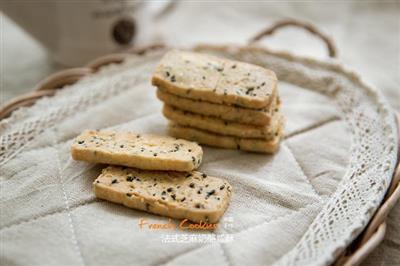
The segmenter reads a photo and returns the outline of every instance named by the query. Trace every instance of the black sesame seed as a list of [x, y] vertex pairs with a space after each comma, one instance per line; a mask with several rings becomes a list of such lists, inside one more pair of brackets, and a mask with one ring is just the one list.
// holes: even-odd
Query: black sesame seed
[[249, 95], [254, 89], [254, 87], [247, 87], [246, 94], [247, 95]]
[[195, 184], [194, 183], [190, 183], [189, 187], [194, 188], [195, 186]]
[[204, 178], [208, 177], [207, 176], [207, 175], [203, 173], [202, 176]]
[[201, 194], [201, 190], [200, 188], [197, 192], [197, 194]]
[[186, 178], [188, 178], [192, 176], [193, 175], [189, 173], [189, 174], [186, 175]]
[[133, 178], [135, 179], [136, 178], [137, 181], [140, 182], [141, 182], [141, 179], [140, 179], [136, 177]]
[[195, 204], [196, 209], [197, 208], [201, 208], [201, 204], [200, 203], [196, 203], [198, 204]]
[[175, 152], [179, 150], [180, 148], [181, 147], [177, 144], [175, 144], [175, 150], [172, 152]]
[[83, 144], [84, 143], [83, 139], [82, 141], [78, 141], [78, 144]]
[[266, 83], [264, 81], [263, 84], [262, 82], [260, 86], [264, 86]]
[[126, 180], [130, 182], [132, 182], [134, 179], [134, 177], [132, 176], [127, 176]]
[[188, 152], [191, 152], [193, 150], [189, 149], [188, 148]]
[[154, 153], [153, 156], [156, 157], [157, 157], [157, 153]]
[[170, 80], [172, 81], [170, 82], [175, 82], [176, 80], [175, 75], [171, 76]]
[[161, 195], [162, 193], [162, 195], [166, 195], [166, 191], [162, 191]]
[[156, 196], [156, 193], [151, 194], [154, 196]]
[[131, 197], [133, 195], [130, 193], [126, 193], [126, 196]]
[[120, 148], [124, 148], [124, 145], [120, 145]]
[[176, 195], [174, 194], [172, 194], [171, 197], [173, 200], [176, 200]]
[[113, 184], [118, 182], [117, 179], [113, 179], [111, 183]]
[[215, 190], [214, 189], [210, 191], [207, 193], [207, 196], [211, 196], [211, 195], [215, 194]]
[[166, 75], [168, 78], [170, 75], [170, 74], [167, 70]]
[[185, 201], [186, 198], [185, 197], [181, 199], [181, 202]]
[[171, 188], [170, 186], [167, 190], [167, 192], [172, 192], [173, 190], [172, 186]]
[[193, 155], [192, 158], [193, 163], [197, 162], [196, 161], [195, 157]]
[[220, 190], [223, 190], [225, 187], [225, 185], [221, 185], [223, 186], [220, 186]]
[[165, 197], [162, 197], [162, 200], [165, 200]]
[[234, 66], [233, 64], [231, 68], [234, 69], [236, 68], [236, 63]]

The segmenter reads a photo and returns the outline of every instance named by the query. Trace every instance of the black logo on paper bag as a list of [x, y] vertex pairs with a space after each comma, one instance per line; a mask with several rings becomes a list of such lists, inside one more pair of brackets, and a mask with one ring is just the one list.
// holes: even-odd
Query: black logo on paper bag
[[122, 19], [121, 19], [115, 23], [112, 29], [112, 34], [113, 38], [118, 44], [122, 45], [126, 45], [130, 43], [133, 39], [136, 32], [136, 25], [133, 19], [134, 18], [124, 18]]

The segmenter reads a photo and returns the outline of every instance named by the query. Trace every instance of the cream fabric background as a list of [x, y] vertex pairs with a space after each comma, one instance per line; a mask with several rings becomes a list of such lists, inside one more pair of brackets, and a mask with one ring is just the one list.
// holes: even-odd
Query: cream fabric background
[[[400, 83], [399, 54], [400, 44], [399, 5], [395, 3], [380, 4], [376, 3], [363, 4], [353, 3], [345, 4], [325, 3], [319, 6], [302, 3], [280, 4], [242, 3], [225, 5], [209, 4], [196, 2], [184, 5], [179, 5], [175, 11], [159, 21], [158, 30], [160, 38], [174, 45], [187, 45], [200, 42], [225, 43], [244, 43], [244, 40], [273, 21], [284, 16], [289, 17], [304, 18], [316, 23], [336, 40], [340, 58], [344, 64], [354, 69], [366, 80], [383, 90], [392, 104], [399, 110], [400, 97], [398, 87]], [[60, 67], [52, 65], [42, 48], [20, 31], [10, 22], [2, 16], [2, 56], [3, 76], [1, 92], [3, 101], [28, 90], [39, 80]], [[366, 261], [365, 265], [394, 265], [400, 258], [399, 243], [400, 245], [399, 228], [394, 225], [400, 218], [399, 205], [390, 215], [388, 232], [385, 241]], [[324, 58], [325, 52], [322, 46], [315, 40], [300, 32], [293, 30], [286, 30], [278, 37], [264, 42], [273, 47], [291, 49], [296, 42], [296, 53]], [[322, 193], [330, 193], [329, 184], [321, 184]], [[196, 17], [196, 22], [188, 23], [192, 17]], [[66, 220], [60, 217], [61, 224]], [[55, 165], [49, 164], [49, 169]], [[114, 119], [118, 116], [110, 116]], [[284, 146], [283, 152], [287, 151]], [[212, 9], [206, 7], [211, 5]]]

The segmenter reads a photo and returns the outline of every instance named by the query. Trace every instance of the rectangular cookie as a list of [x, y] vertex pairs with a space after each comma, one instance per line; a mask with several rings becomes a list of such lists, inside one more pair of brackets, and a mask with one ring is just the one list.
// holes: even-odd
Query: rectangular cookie
[[276, 97], [268, 108], [260, 109], [250, 109], [237, 106], [217, 104], [199, 100], [195, 100], [178, 96], [167, 92], [160, 88], [157, 88], [157, 97], [162, 101], [167, 104], [186, 111], [199, 114], [216, 117], [226, 121], [230, 121], [238, 123], [262, 126], [270, 123], [272, 117], [279, 109], [280, 102], [279, 97]]
[[156, 68], [152, 78], [152, 84], [163, 89], [169, 93], [187, 98], [206, 101], [219, 104], [236, 105], [247, 108], [258, 109], [265, 108], [269, 106], [276, 94], [277, 79], [274, 72], [256, 65], [219, 58], [214, 56], [197, 53], [174, 50], [170, 50], [162, 59]]
[[264, 126], [257, 126], [224, 121], [218, 118], [211, 117], [180, 110], [174, 107], [164, 104], [163, 113], [165, 117], [181, 125], [208, 131], [217, 134], [245, 138], [258, 138], [267, 140], [272, 139], [277, 135], [281, 127], [282, 119], [280, 114], [276, 113], [270, 125]]
[[202, 158], [202, 148], [196, 143], [167, 136], [162, 136], [146, 134], [137, 134], [128, 132], [100, 131], [90, 130], [84, 132], [76, 138], [71, 147], [71, 154], [74, 159], [94, 163], [102, 163], [134, 167], [142, 169], [159, 170], [190, 171], [194, 170], [200, 165]]
[[219, 221], [229, 204], [231, 193], [231, 187], [227, 181], [195, 171], [189, 173], [161, 171], [152, 171], [110, 166], [104, 169], [101, 175], [93, 182], [96, 197], [126, 206], [132, 208], [164, 216], [180, 219], [188, 219], [194, 222], [202, 222], [215, 223]]
[[230, 136], [225, 136], [216, 134], [202, 130], [189, 127], [181, 126], [175, 123], [171, 122], [169, 125], [169, 134], [173, 136], [190, 140], [195, 141], [201, 144], [217, 147], [229, 149], [235, 149], [255, 152], [266, 153], [274, 153], [278, 150], [280, 141], [283, 133], [283, 127], [277, 136], [271, 140], [256, 139], [246, 138], [238, 138]]

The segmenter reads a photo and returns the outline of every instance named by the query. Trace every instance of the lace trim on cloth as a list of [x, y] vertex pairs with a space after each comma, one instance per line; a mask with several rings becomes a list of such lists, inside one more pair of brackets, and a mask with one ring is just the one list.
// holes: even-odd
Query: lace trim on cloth
[[341, 65], [335, 63], [321, 62], [309, 59], [298, 58], [286, 53], [275, 54], [260, 48], [239, 48], [219, 47], [215, 48], [204, 46], [197, 49], [204, 50], [210, 50], [228, 57], [261, 65], [274, 70], [279, 80], [288, 82], [329, 96], [339, 108], [346, 123], [351, 133], [351, 154], [350, 163], [345, 175], [331, 198], [323, 208], [297, 245], [277, 262], [276, 265], [321, 265], [333, 263], [336, 257], [351, 243], [367, 224], [382, 200], [390, 183], [397, 159], [397, 133], [394, 112], [379, 91], [363, 84], [356, 74], [344, 69]]
[[[51, 98], [45, 97], [39, 100], [32, 107], [24, 107], [17, 110], [8, 118], [0, 121], [0, 166], [12, 158], [34, 139], [38, 135], [42, 133], [55, 125], [60, 121], [69, 116], [96, 104], [106, 99], [121, 93], [131, 88], [132, 84], [139, 82], [138, 78], [146, 79], [145, 75], [140, 75], [140, 73], [147, 73], [150, 71], [146, 63], [153, 61], [160, 53], [155, 53], [144, 58], [132, 55], [121, 65], [114, 64], [105, 66], [96, 73], [83, 78], [75, 84], [66, 86], [60, 90]], [[132, 75], [129, 69], [134, 66], [138, 71], [136, 75]], [[119, 72], [118, 76], [108, 77], [114, 72]], [[80, 93], [84, 91], [88, 91], [91, 93]], [[43, 113], [44, 108], [47, 112]]]

